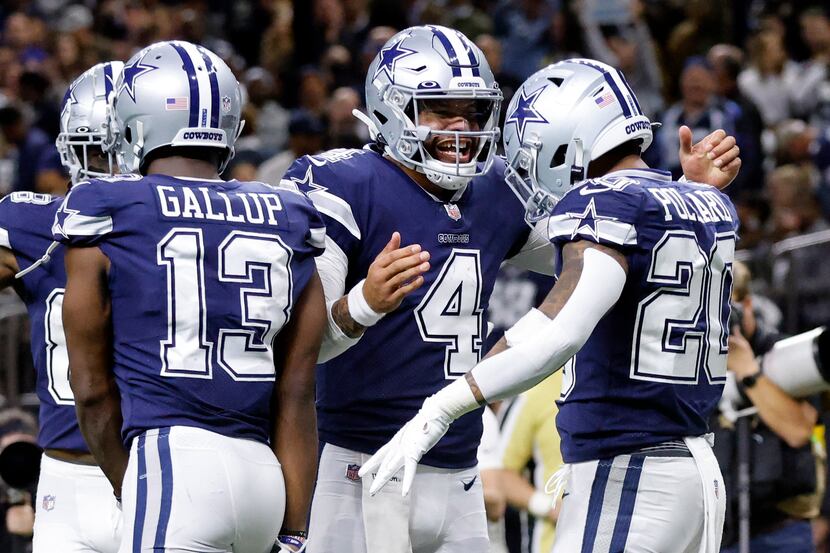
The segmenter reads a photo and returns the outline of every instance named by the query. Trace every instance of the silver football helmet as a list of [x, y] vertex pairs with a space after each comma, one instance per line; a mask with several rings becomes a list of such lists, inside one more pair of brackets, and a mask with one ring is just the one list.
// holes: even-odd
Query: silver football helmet
[[234, 155], [234, 144], [242, 129], [240, 87], [230, 68], [215, 54], [203, 47], [182, 41], [166, 41], [148, 46], [133, 56], [125, 65], [121, 78], [117, 82], [108, 120], [106, 148], [115, 152], [122, 172], [144, 172], [149, 154], [161, 147], [192, 147], [222, 149], [219, 173], [223, 170]]
[[616, 147], [633, 140], [641, 141], [640, 152], [644, 151], [652, 142], [651, 122], [643, 113], [633, 92], [619, 70], [597, 61], [586, 59], [570, 59], [546, 67], [528, 78], [516, 92], [508, 108], [503, 130], [505, 151], [507, 159], [506, 180], [513, 190], [526, 205], [526, 218], [531, 223], [547, 216], [558, 200], [573, 186], [585, 180], [589, 163]]
[[[485, 173], [492, 163], [499, 137], [498, 120], [502, 94], [484, 55], [478, 47], [460, 32], [445, 27], [430, 25], [409, 28], [398, 33], [384, 45], [369, 67], [365, 85], [368, 118], [359, 114], [373, 136], [384, 148], [387, 154], [402, 164], [425, 174], [430, 181], [443, 188], [453, 191], [462, 187], [473, 177]], [[434, 130], [425, 124], [427, 111], [443, 118], [464, 117], [464, 130]]]
[[100, 151], [106, 136], [106, 123], [108, 100], [124, 67], [123, 61], [112, 61], [98, 64], [87, 70], [71, 83], [64, 98], [60, 121], [60, 132], [56, 141], [56, 146], [60, 155], [62, 165], [69, 170], [72, 184], [92, 178], [109, 176], [113, 174], [115, 168], [112, 152], [103, 152], [104, 160]]

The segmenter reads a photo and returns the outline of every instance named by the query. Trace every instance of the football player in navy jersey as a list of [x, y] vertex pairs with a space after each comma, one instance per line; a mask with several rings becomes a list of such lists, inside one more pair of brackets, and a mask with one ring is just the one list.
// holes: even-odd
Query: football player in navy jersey
[[[44, 449], [37, 491], [33, 547], [34, 553], [50, 553], [55, 551], [113, 553], [117, 551], [120, 537], [119, 512], [109, 483], [87, 447], [79, 430], [69, 380], [69, 367], [61, 315], [61, 308], [66, 280], [63, 261], [64, 249], [52, 241], [51, 227], [62, 198], [28, 192], [15, 192], [0, 200], [0, 287], [13, 286], [26, 304], [30, 319], [32, 352], [37, 375], [37, 393], [40, 403], [38, 443]], [[72, 184], [94, 176], [109, 176], [113, 169], [112, 157], [102, 152], [107, 98], [124, 64], [120, 62], [108, 62], [94, 66], [82, 74], [69, 86], [63, 104], [57, 145], [63, 165], [69, 172]]]
[[[317, 387], [319, 433], [323, 447], [311, 515], [309, 552], [481, 551], [487, 544], [487, 526], [475, 459], [482, 427], [480, 411], [461, 418], [426, 457], [416, 477], [420, 482], [406, 501], [394, 492], [368, 498], [371, 477], [360, 479], [356, 471], [417, 411], [423, 400], [466, 372], [479, 361], [486, 333], [485, 314], [500, 264], [506, 260], [538, 272], [553, 273], [553, 251], [545, 232], [532, 232], [523, 221], [524, 208], [504, 183], [505, 162], [494, 155], [501, 93], [482, 52], [460, 32], [435, 25], [405, 29], [388, 41], [370, 66], [366, 80], [367, 115], [361, 114], [375, 141], [363, 149], [330, 151], [296, 160], [280, 184], [305, 191], [327, 222], [326, 252], [317, 260], [328, 306], [329, 322], [323, 344]], [[730, 151], [730, 142], [721, 134], [711, 137], [719, 155]], [[710, 160], [683, 156], [697, 170], [710, 167]], [[522, 126], [535, 119], [522, 111]]]
[[325, 321], [323, 292], [313, 259], [322, 251], [325, 230], [321, 218], [306, 196], [255, 182], [223, 181], [218, 176], [233, 156], [235, 141], [242, 127], [240, 88], [230, 69], [213, 52], [187, 42], [173, 41], [150, 45], [127, 62], [112, 99], [106, 146], [117, 155], [123, 176], [90, 180], [74, 186], [56, 215], [55, 237], [67, 245], [65, 260], [67, 279], [63, 315], [79, 424], [89, 447], [123, 503], [124, 530], [120, 551], [177, 551], [269, 553], [276, 542], [285, 551], [297, 551], [304, 543], [308, 508], [315, 474], [317, 443], [314, 404], [314, 368]]
[[370, 493], [375, 493], [403, 467], [401, 491], [418, 490], [416, 464], [446, 434], [451, 422], [484, 404], [527, 390], [566, 363], [557, 422], [567, 469], [561, 473], [565, 491], [554, 552], [719, 552], [725, 503], [723, 481], [706, 435], [707, 422], [720, 397], [725, 380], [731, 271], [739, 219], [728, 197], [706, 184], [673, 182], [669, 173], [649, 169], [639, 156], [652, 140], [650, 125], [618, 70], [592, 60], [574, 59], [552, 65], [531, 76], [518, 91], [508, 110], [508, 121], [521, 110], [533, 110], [534, 118], [505, 128], [509, 184], [526, 203], [528, 222], [546, 221], [549, 237], [558, 249], [558, 280], [539, 309], [532, 310], [514, 325], [487, 358], [464, 376], [425, 400], [419, 412], [359, 472], [378, 472]]

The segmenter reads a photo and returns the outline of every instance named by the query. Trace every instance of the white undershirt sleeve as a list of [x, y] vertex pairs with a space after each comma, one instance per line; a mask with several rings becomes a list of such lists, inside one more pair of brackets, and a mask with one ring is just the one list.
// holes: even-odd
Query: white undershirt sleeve
[[519, 268], [546, 275], [555, 275], [555, 248], [548, 238], [547, 227], [547, 218], [538, 222], [531, 231], [527, 241], [520, 251], [516, 255], [505, 261], [508, 263]]
[[555, 318], [539, 325], [515, 346], [478, 364], [471, 372], [486, 401], [491, 402], [512, 396], [529, 389], [564, 365], [585, 343], [600, 320], [619, 299], [626, 281], [626, 273], [614, 258], [596, 249], [586, 249], [582, 273], [572, 294]]
[[348, 258], [339, 246], [327, 235], [325, 239], [326, 245], [324, 252], [316, 258], [316, 266], [322, 282], [326, 303], [328, 323], [324, 334], [319, 356], [318, 362], [323, 363], [339, 355], [357, 343], [361, 337], [351, 338], [343, 333], [332, 317], [332, 305], [345, 294], [345, 282], [348, 271]]

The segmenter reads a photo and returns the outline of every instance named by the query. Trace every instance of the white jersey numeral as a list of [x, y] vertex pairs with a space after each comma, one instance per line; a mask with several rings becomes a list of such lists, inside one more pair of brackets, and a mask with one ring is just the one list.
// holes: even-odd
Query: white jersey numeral
[[631, 379], [693, 385], [698, 383], [701, 371], [705, 371], [709, 383], [725, 382], [728, 332], [728, 302], [732, 281], [732, 265], [735, 248], [735, 237], [733, 233], [718, 234], [710, 252], [703, 252], [693, 232], [687, 231], [667, 231], [652, 251], [652, 259], [646, 281], [662, 286], [639, 303], [632, 344]]
[[51, 292], [46, 301], [46, 310], [44, 319], [46, 350], [46, 363], [49, 392], [57, 405], [74, 405], [74, 396], [70, 384], [70, 374], [68, 354], [66, 343], [66, 339], [62, 322], [62, 305], [65, 292], [64, 288], [56, 288]]
[[[292, 251], [277, 235], [238, 231], [233, 231], [223, 240], [218, 249], [219, 265], [216, 278], [221, 282], [234, 282], [251, 285], [239, 290], [241, 325], [236, 328], [223, 328], [218, 331], [218, 364], [235, 380], [275, 380], [275, 371], [273, 362], [272, 341], [290, 316], [292, 294], [290, 264]], [[214, 342], [208, 340], [205, 289], [205, 269], [203, 233], [201, 229], [174, 228], [157, 245], [157, 263], [167, 268], [168, 338], [160, 342], [161, 375], [171, 377], [212, 378]], [[264, 283], [260, 287], [253, 284], [260, 280]]]
[[444, 369], [446, 378], [454, 379], [464, 375], [480, 360], [483, 339], [482, 326], [483, 318], [480, 299], [483, 284], [479, 250], [453, 249], [449, 258], [442, 268], [439, 275], [428, 291], [415, 311], [416, 320], [423, 340], [427, 342], [446, 343]]

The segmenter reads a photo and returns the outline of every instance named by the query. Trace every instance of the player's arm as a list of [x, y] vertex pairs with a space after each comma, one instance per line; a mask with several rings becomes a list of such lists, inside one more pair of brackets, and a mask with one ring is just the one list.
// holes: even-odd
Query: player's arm
[[502, 483], [506, 498], [508, 504], [517, 509], [526, 511], [538, 518], [556, 522], [559, 513], [556, 507], [556, 498], [552, 495], [536, 489], [529, 481], [518, 472], [512, 469], [502, 469], [501, 474]]
[[395, 231], [387, 244], [369, 267], [366, 277], [344, 295], [347, 261], [344, 254], [331, 246], [331, 242], [327, 241], [327, 249], [316, 261], [324, 285], [329, 320], [324, 337], [319, 361], [324, 362], [338, 355], [356, 343], [368, 327], [374, 325], [386, 314], [398, 308], [404, 297], [421, 286], [425, 280], [421, 275], [429, 269], [429, 253], [421, 250], [420, 245], [401, 246], [401, 235]]
[[120, 397], [112, 367], [112, 335], [111, 302], [107, 282], [110, 261], [98, 247], [69, 247], [65, 256], [67, 280], [62, 313], [71, 370], [70, 377], [80, 429], [90, 450], [112, 485], [116, 496], [120, 498], [122, 482], [128, 461], [128, 454], [121, 439], [122, 417]]
[[733, 372], [738, 380], [751, 375], [757, 377], [754, 386], [744, 388], [744, 392], [757, 410], [761, 420], [791, 447], [798, 448], [809, 443], [818, 418], [818, 412], [808, 401], [796, 399], [786, 393], [770, 379], [764, 376], [749, 343], [738, 331], [730, 336], [727, 363], [728, 369]]
[[14, 283], [15, 276], [19, 271], [19, 266], [16, 258], [12, 251], [6, 247], [0, 246], [0, 290], [4, 289]]
[[599, 321], [618, 300], [624, 288], [628, 267], [626, 257], [619, 250], [588, 241], [568, 242], [563, 249], [563, 268], [559, 279], [538, 310], [534, 310], [516, 324], [525, 323], [526, 334], [508, 349], [479, 363], [462, 379], [457, 380], [426, 399], [419, 413], [400, 430], [391, 441], [375, 454], [361, 469], [361, 476], [377, 469], [377, 474], [370, 493], [376, 493], [401, 467], [405, 467], [402, 491], [408, 494], [419, 459], [441, 439], [452, 421], [486, 403], [512, 396], [530, 388], [558, 369], [582, 347]]
[[275, 345], [275, 364], [279, 379], [275, 385], [274, 398], [274, 420], [272, 428], [272, 445], [282, 467], [286, 491], [286, 507], [281, 534], [306, 532], [307, 518], [317, 470], [318, 443], [315, 404], [315, 369], [326, 321], [324, 295], [319, 276], [315, 272], [300, 296], [289, 323], [280, 332]]

